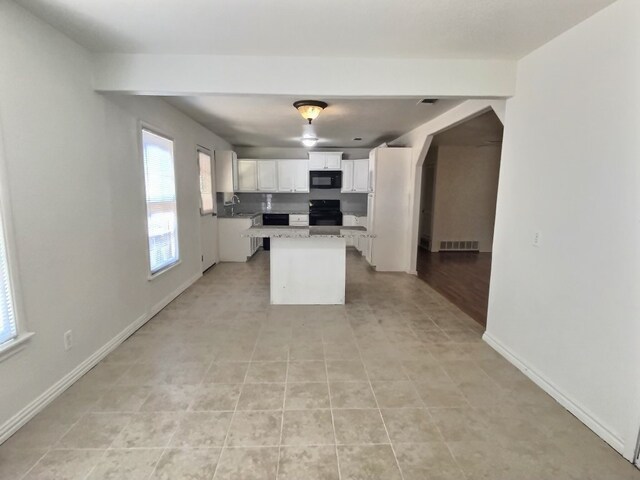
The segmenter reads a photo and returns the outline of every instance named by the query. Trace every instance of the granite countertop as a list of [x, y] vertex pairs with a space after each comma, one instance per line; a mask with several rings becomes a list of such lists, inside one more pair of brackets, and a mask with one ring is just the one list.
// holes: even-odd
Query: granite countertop
[[232, 215], [229, 213], [225, 213], [225, 212], [218, 214], [218, 218], [253, 218], [259, 215], [268, 214], [277, 214], [300, 215], [307, 215], [310, 213], [307, 211], [261, 211], [259, 212], [253, 212], [249, 213], [243, 212], [238, 212]]
[[343, 215], [352, 215], [358, 217], [366, 217], [367, 215], [367, 213], [366, 212], [358, 211], [354, 211], [342, 210]]
[[[278, 214], [301, 215], [308, 215], [310, 211], [263, 211], [259, 212], [253, 212], [249, 213], [241, 212], [236, 213], [233, 215], [224, 212], [218, 214], [218, 218], [253, 218], [256, 216], [266, 214]], [[354, 211], [342, 210], [343, 215], [352, 215], [358, 217], [366, 217], [368, 213], [359, 211], [359, 212]]]
[[243, 213], [241, 212], [232, 214], [223, 212], [218, 214], [218, 218], [223, 218], [244, 219], [250, 219], [254, 218], [259, 215], [261, 215], [261, 213]]
[[366, 227], [352, 226], [289, 226], [254, 226], [242, 232], [241, 236], [246, 237], [294, 238], [324, 237], [329, 238], [368, 237], [375, 237], [375, 235], [367, 231]]

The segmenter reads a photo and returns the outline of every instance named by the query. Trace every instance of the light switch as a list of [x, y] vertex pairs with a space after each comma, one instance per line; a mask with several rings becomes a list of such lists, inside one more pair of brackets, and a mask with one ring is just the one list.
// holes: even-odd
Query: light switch
[[541, 233], [538, 231], [537, 230], [534, 234], [533, 239], [533, 246], [538, 247], [540, 246], [541, 240]]

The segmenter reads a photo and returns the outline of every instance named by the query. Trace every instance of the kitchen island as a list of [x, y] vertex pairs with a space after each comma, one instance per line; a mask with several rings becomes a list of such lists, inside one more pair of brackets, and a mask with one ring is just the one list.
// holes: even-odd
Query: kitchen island
[[363, 227], [327, 226], [267, 226], [254, 226], [244, 231], [242, 235], [248, 237], [269, 237], [271, 241], [270, 262], [270, 304], [306, 305], [333, 304], [345, 304], [346, 268], [346, 238], [363, 237], [374, 237]]

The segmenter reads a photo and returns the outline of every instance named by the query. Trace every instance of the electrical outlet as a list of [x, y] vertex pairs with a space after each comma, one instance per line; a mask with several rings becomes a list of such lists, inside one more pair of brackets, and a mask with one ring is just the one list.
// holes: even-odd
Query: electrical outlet
[[534, 234], [533, 239], [533, 246], [538, 247], [540, 246], [541, 240], [541, 233], [538, 231], [537, 230]]
[[69, 350], [71, 349], [73, 345], [72, 330], [69, 330], [64, 333], [64, 346], [65, 350]]

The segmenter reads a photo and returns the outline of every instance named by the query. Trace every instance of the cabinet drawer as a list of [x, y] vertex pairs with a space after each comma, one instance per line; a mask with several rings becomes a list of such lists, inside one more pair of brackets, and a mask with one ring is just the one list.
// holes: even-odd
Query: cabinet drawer
[[309, 220], [309, 216], [306, 214], [292, 214], [290, 215], [289, 216], [289, 221], [290, 225], [294, 222], [302, 222], [307, 224], [308, 225]]

